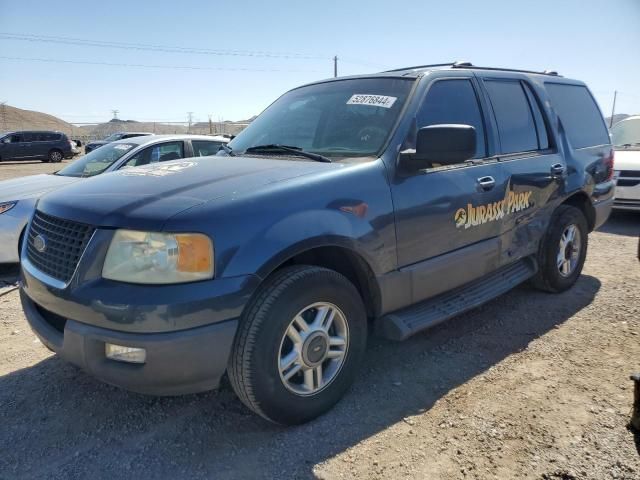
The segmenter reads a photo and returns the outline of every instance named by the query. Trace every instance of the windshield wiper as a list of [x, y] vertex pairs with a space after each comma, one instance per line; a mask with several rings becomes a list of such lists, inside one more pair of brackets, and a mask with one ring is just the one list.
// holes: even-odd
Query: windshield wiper
[[261, 145], [250, 147], [245, 150], [245, 153], [256, 152], [286, 152], [291, 153], [320, 162], [332, 163], [332, 160], [322, 155], [305, 151], [301, 147], [278, 144], [264, 144], [266, 145]]
[[224, 151], [230, 156], [234, 156], [236, 155], [233, 151], [233, 149], [226, 144], [222, 142], [221, 146]]

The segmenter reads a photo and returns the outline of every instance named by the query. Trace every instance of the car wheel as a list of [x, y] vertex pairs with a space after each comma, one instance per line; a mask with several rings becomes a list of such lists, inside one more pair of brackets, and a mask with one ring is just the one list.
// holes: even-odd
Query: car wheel
[[48, 155], [48, 161], [54, 163], [58, 163], [62, 161], [63, 157], [63, 155], [61, 151], [57, 150], [51, 150]]
[[552, 292], [562, 292], [572, 287], [581, 273], [586, 256], [588, 243], [588, 230], [586, 218], [580, 210], [572, 206], [562, 205], [554, 212], [546, 234], [542, 239], [538, 255], [538, 262], [539, 270], [533, 280], [534, 286], [542, 290]]
[[358, 291], [343, 275], [328, 269], [311, 266], [295, 266], [282, 269], [269, 278], [245, 310], [234, 343], [228, 366], [229, 379], [234, 390], [244, 404], [252, 410], [272, 422], [290, 425], [304, 423], [324, 413], [335, 405], [350, 386], [358, 370], [366, 347], [367, 323], [365, 309]]

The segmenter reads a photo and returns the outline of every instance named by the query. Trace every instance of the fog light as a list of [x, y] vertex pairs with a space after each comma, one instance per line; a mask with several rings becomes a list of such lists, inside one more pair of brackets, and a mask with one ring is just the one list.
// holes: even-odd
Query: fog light
[[117, 361], [132, 363], [137, 363], [141, 364], [146, 362], [146, 350], [142, 348], [129, 347], [107, 343], [105, 343], [105, 354], [107, 358]]

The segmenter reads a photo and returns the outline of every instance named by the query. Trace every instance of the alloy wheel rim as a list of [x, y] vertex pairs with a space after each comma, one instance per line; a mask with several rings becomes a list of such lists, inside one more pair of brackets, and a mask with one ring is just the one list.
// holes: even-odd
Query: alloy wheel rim
[[581, 249], [581, 236], [580, 231], [575, 224], [571, 224], [565, 228], [561, 236], [559, 244], [559, 248], [557, 256], [557, 267], [560, 274], [564, 277], [569, 277], [575, 271], [580, 257]]
[[52, 159], [55, 163], [56, 162], [61, 159], [61, 154], [58, 152], [52, 152]]
[[277, 361], [279, 374], [284, 386], [294, 394], [302, 396], [314, 395], [329, 386], [338, 375], [345, 361], [349, 345], [349, 331], [345, 315], [337, 306], [326, 302], [319, 302], [307, 306], [295, 315], [285, 331], [281, 342]]

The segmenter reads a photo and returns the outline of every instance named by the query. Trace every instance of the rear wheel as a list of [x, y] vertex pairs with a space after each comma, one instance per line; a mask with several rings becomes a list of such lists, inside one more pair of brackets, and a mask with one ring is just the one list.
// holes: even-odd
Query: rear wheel
[[561, 205], [554, 214], [546, 234], [541, 243], [538, 258], [539, 270], [533, 280], [533, 285], [540, 289], [551, 292], [562, 292], [572, 287], [581, 273], [587, 253], [588, 235], [587, 221], [583, 213], [577, 208], [567, 205]]
[[234, 390], [245, 405], [268, 420], [284, 424], [297, 424], [306, 422], [324, 413], [336, 404], [350, 386], [364, 354], [367, 332], [367, 322], [364, 306], [357, 290], [345, 277], [334, 271], [314, 266], [297, 266], [284, 268], [268, 279], [254, 300], [247, 307], [236, 336], [228, 368], [229, 377]]
[[63, 158], [63, 153], [59, 150], [54, 150], [56, 149], [49, 151], [48, 157], [48, 161], [53, 163], [57, 163], [61, 162]]

